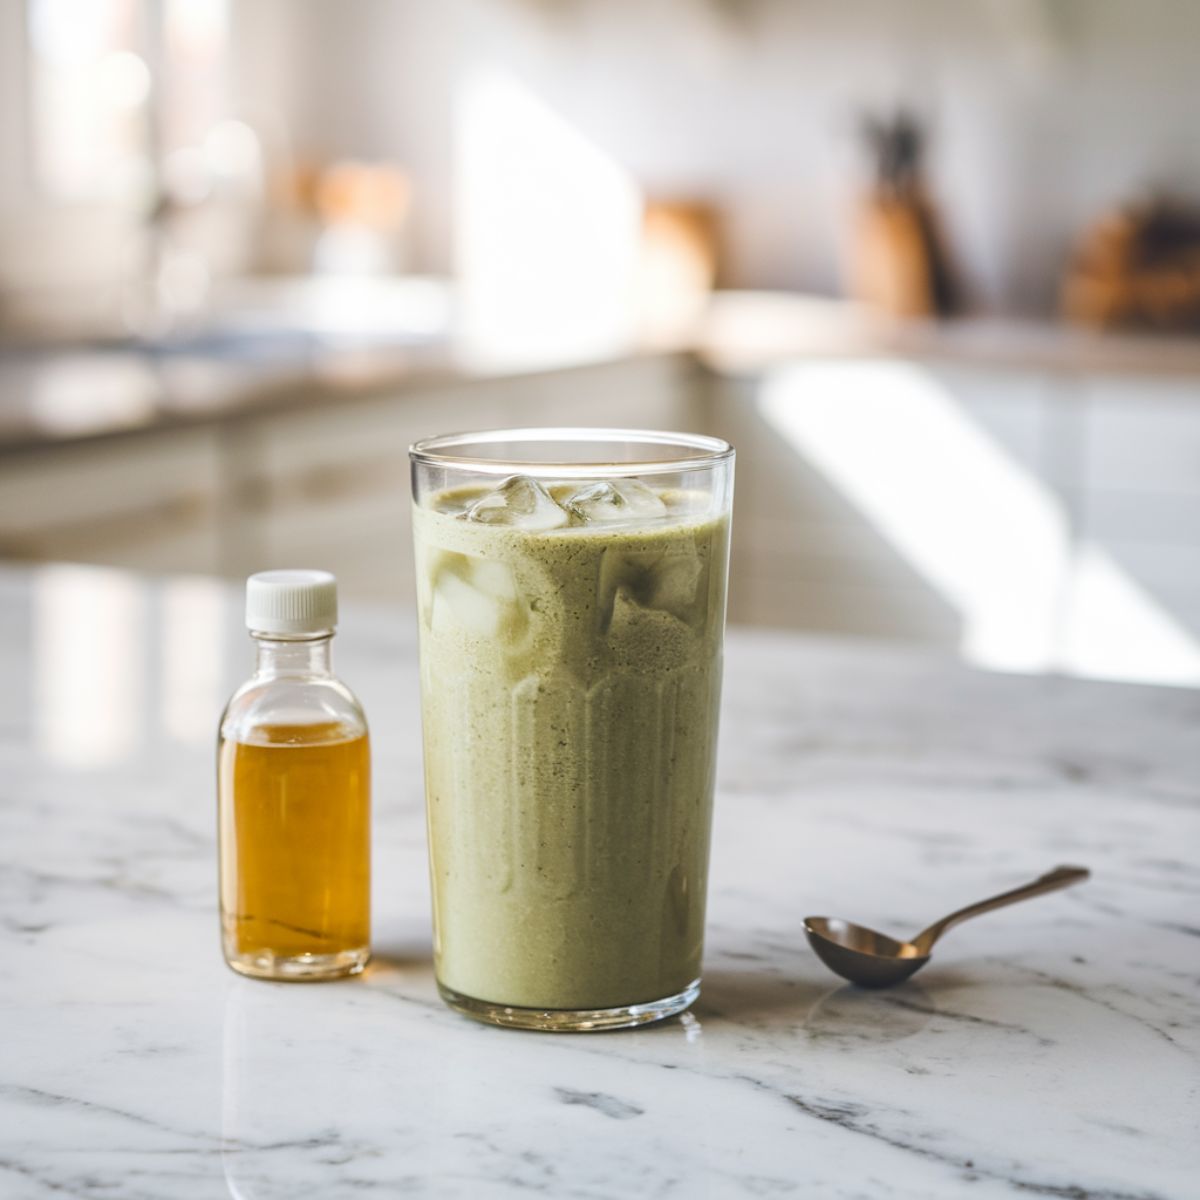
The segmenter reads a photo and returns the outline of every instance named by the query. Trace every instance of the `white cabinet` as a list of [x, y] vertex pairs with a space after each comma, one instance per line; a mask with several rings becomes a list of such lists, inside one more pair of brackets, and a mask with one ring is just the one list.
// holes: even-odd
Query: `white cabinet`
[[[1154, 378], [850, 357], [844, 360], [798, 360], [762, 377], [726, 381], [713, 411], [713, 428], [740, 448], [730, 613], [735, 620], [875, 636], [897, 636], [959, 648], [986, 665], [1106, 674], [1118, 660], [1127, 677], [1200, 682], [1200, 377]], [[1133, 667], [1145, 650], [1145, 668]]]
[[1133, 376], [1109, 379], [1090, 378], [1086, 382], [1087, 426], [1085, 487], [1090, 491], [1179, 496], [1200, 500], [1200, 379], [1168, 380]]
[[96, 441], [19, 453], [0, 459], [0, 553], [7, 557], [68, 560], [117, 564], [146, 570], [213, 572], [219, 568], [218, 508], [221, 461], [217, 437], [212, 430], [177, 430], [103, 438]]

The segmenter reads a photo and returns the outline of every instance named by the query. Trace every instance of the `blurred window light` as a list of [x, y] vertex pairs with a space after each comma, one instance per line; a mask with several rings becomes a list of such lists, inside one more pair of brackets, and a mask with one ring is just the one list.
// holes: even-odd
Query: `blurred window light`
[[63, 68], [84, 66], [93, 63], [124, 34], [134, 14], [128, 0], [97, 0], [81, 6], [76, 0], [31, 0], [29, 8], [29, 33], [32, 47], [42, 60], [51, 66]]
[[[134, 205], [143, 204], [152, 178], [150, 163], [158, 153], [155, 136], [166, 150], [201, 145], [221, 119], [227, 94], [228, 0], [27, 0], [29, 56], [29, 130], [34, 176], [40, 191], [50, 200], [67, 203], [113, 202]], [[233, 146], [229, 136], [218, 137], [214, 145], [217, 158], [246, 157], [245, 146]]]
[[1200, 644], [1097, 547], [1074, 542], [1067, 515], [1054, 492], [1012, 459], [969, 419], [946, 389], [930, 374], [914, 364], [866, 360], [804, 364], [782, 369], [765, 381], [757, 404], [764, 419], [847, 496], [898, 551], [963, 617], [963, 656], [992, 669], [1026, 671], [1061, 670], [1071, 674], [1173, 684], [1200, 684]]
[[117, 199], [126, 182], [138, 179], [137, 163], [144, 157], [146, 137], [144, 107], [150, 93], [150, 71], [146, 61], [135, 52], [141, 29], [141, 6], [130, 0], [92, 0], [82, 5], [73, 0], [29, 0], [31, 142], [34, 168], [39, 186], [49, 198], [66, 201]]
[[168, 67], [160, 116], [163, 147], [168, 150], [202, 145], [212, 129], [226, 114], [224, 110], [228, 88], [229, 0], [163, 0], [163, 57]]
[[135, 109], [148, 99], [151, 91], [151, 78], [149, 68], [143, 59], [129, 51], [120, 51], [106, 56], [100, 63], [102, 100], [114, 109]]
[[464, 348], [489, 362], [568, 359], [607, 353], [626, 344], [632, 334], [642, 201], [632, 175], [515, 78], [493, 69], [466, 77], [456, 101], [455, 162], [456, 262], [462, 291]]

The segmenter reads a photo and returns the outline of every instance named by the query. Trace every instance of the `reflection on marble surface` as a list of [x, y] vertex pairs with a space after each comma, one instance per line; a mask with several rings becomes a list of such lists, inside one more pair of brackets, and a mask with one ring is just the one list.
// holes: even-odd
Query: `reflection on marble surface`
[[48, 760], [82, 768], [105, 766], [128, 759], [144, 736], [145, 706], [146, 598], [137, 583], [122, 572], [70, 566], [50, 566], [37, 573], [32, 590], [33, 654], [32, 658], [33, 708], [38, 727], [37, 745]]
[[[1195, 1195], [1200, 1035], [1196, 1016], [1200, 819], [1200, 693], [989, 675], [886, 649], [737, 632], [730, 636], [704, 995], [687, 1019], [623, 1034], [551, 1036], [480, 1027], [438, 1002], [430, 965], [413, 628], [407, 612], [348, 610], [339, 639], [338, 670], [361, 695], [375, 729], [377, 959], [362, 980], [322, 985], [261, 984], [233, 977], [221, 964], [216, 924], [210, 693], [223, 697], [250, 661], [235, 591], [85, 572], [0, 576], [0, 630], [9, 686], [0, 697], [0, 931], [5, 1038], [0, 1063], [0, 1196], [269, 1197], [412, 1193], [445, 1196], [1051, 1196], [1127, 1200]], [[858, 993], [828, 975], [805, 945], [801, 917], [823, 909], [897, 933], [1063, 859], [1093, 866], [1093, 883], [955, 930], [917, 981], [884, 994]], [[51, 612], [54, 625], [112, 637], [131, 676], [105, 690], [107, 658], [68, 674], [53, 640], [36, 630]], [[121, 704], [132, 731], [83, 741], [82, 699], [69, 700], [72, 679], [90, 709]], [[161, 638], [193, 630], [197, 644], [168, 665]], [[94, 595], [110, 596], [99, 625]]]
[[241, 632], [228, 626], [228, 587], [208, 578], [180, 577], [162, 583], [159, 635], [162, 679], [161, 723], [166, 734], [177, 741], [210, 746], [213, 740], [213, 714], [220, 712], [228, 698], [222, 677], [222, 651], [231, 634]]

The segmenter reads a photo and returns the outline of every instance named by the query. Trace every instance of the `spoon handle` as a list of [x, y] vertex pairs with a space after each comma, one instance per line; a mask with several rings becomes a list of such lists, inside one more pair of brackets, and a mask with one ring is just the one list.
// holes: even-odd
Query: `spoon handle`
[[913, 943], [925, 954], [945, 931], [961, 922], [1005, 906], [1029, 899], [1079, 883], [1089, 878], [1090, 871], [1083, 867], [1062, 865], [1027, 884], [957, 910], [928, 927], [913, 939]]

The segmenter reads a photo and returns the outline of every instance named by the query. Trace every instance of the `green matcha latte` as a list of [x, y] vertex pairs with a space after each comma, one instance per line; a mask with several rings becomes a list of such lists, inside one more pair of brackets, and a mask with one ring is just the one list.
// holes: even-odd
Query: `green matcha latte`
[[718, 716], [729, 531], [728, 515], [699, 492], [652, 488], [635, 482], [540, 484], [520, 475], [492, 488], [465, 487], [437, 492], [414, 508], [420, 627], [424, 741], [437, 975], [443, 992], [489, 1005], [542, 1010], [597, 1010], [656, 1002], [686, 992], [700, 976]]

